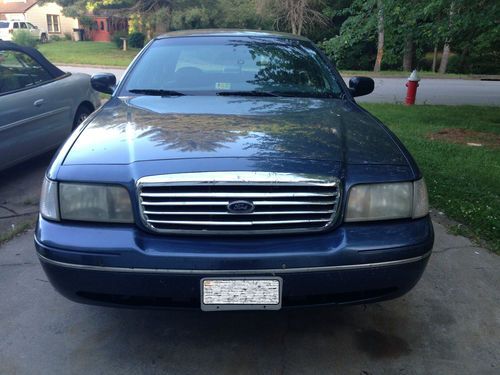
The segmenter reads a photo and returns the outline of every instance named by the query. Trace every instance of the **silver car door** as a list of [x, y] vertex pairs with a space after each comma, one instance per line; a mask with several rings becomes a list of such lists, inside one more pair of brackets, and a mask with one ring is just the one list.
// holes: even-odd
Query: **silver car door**
[[60, 96], [55, 94], [57, 82], [64, 79], [54, 80], [45, 69], [26, 54], [16, 51], [0, 51], [0, 169], [4, 168], [58, 146], [67, 135], [72, 125], [68, 123], [70, 118], [70, 97], [59, 102]]
[[71, 133], [76, 109], [74, 104], [75, 100], [75, 82], [69, 77], [63, 76], [44, 84], [47, 79], [47, 73], [43, 67], [27, 55], [23, 54], [21, 60], [28, 69], [35, 85], [42, 85], [34, 90], [38, 93], [38, 97], [33, 104], [39, 107], [44, 116], [40, 124], [42, 127], [41, 131], [49, 138], [44, 141], [47, 148], [54, 148], [64, 141], [67, 136]]

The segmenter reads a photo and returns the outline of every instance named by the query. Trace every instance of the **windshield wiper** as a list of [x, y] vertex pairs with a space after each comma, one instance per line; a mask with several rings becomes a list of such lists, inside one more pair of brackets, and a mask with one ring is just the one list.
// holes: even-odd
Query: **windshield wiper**
[[186, 94], [176, 91], [171, 90], [153, 89], [130, 89], [129, 92], [136, 94], [140, 94], [154, 96], [163, 96], [161, 97], [168, 96], [182, 96], [186, 95]]
[[263, 91], [223, 91], [221, 92], [217, 92], [216, 95], [221, 96], [243, 96], [262, 97], [276, 97], [280, 95], [271, 92]]

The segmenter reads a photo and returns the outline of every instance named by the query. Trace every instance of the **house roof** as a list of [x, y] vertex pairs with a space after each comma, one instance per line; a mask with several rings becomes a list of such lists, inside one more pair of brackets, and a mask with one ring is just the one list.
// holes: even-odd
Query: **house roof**
[[22, 1], [17, 2], [5, 2], [2, 0], [0, 0], [0, 14], [11, 13], [24, 13], [38, 2], [38, 0], [26, 0], [26, 2]]

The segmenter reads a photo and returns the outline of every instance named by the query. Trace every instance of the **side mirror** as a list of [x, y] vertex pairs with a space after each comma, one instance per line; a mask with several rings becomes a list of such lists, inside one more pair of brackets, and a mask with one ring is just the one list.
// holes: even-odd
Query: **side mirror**
[[108, 73], [100, 73], [92, 75], [91, 80], [91, 85], [94, 90], [104, 93], [109, 94], [113, 94], [116, 87], [116, 78], [114, 74]]
[[351, 93], [354, 97], [366, 95], [372, 93], [375, 85], [373, 79], [368, 77], [352, 77], [349, 81], [349, 86]]

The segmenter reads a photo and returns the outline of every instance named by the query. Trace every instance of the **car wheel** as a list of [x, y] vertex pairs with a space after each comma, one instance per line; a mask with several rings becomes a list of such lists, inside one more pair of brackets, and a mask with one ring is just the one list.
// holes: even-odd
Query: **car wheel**
[[87, 106], [83, 105], [81, 105], [78, 109], [74, 119], [73, 125], [73, 129], [74, 129], [84, 121], [84, 120], [94, 111]]
[[40, 38], [41, 42], [42, 43], [46, 43], [48, 42], [48, 38], [46, 34], [42, 34]]

